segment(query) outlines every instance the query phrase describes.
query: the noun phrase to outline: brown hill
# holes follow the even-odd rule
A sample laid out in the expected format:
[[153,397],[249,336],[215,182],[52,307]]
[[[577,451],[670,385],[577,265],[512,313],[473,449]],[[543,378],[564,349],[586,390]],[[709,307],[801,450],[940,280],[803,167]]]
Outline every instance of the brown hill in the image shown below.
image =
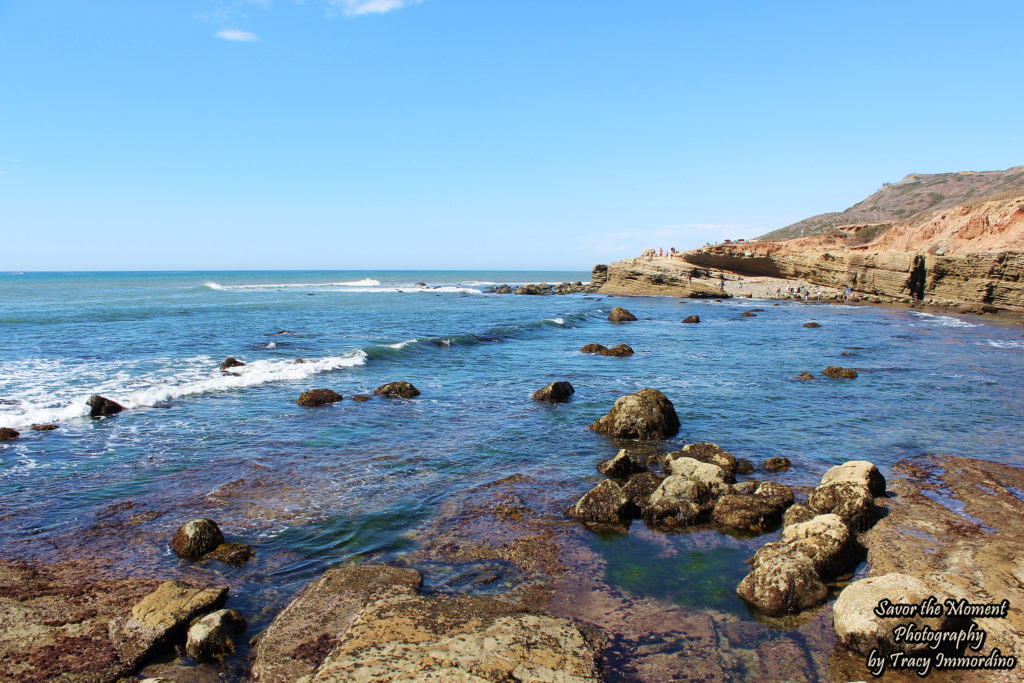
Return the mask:
[[887,184],[867,198],[844,211],[817,215],[769,233],[757,239],[774,241],[825,234],[842,225],[875,223],[914,222],[935,212],[969,202],[974,203],[990,199],[1004,198],[1024,193],[1024,166],[1017,166],[1003,171],[926,174],[911,174],[894,184]]

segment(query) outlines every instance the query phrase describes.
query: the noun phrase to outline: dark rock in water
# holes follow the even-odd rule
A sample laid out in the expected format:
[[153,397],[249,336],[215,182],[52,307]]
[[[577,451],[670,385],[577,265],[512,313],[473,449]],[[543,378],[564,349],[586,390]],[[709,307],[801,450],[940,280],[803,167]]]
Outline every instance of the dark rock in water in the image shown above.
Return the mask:
[[840,465],[830,468],[823,476],[821,481],[822,485],[841,481],[859,483],[867,487],[873,496],[881,496],[886,494],[886,482],[884,477],[873,463],[866,461],[848,461]]
[[607,347],[600,344],[592,343],[581,347],[580,351],[584,353],[601,353],[607,351]]
[[693,324],[700,323],[700,319],[698,315],[690,315],[685,318],[681,321],[682,323]]
[[356,395],[352,396],[350,400],[357,402],[364,402],[369,401],[373,398],[365,395]]
[[818,323],[814,321],[803,324],[803,327],[808,328],[819,328],[822,326]]
[[414,286],[422,287],[426,287],[428,285],[424,282],[416,282],[418,283],[414,283]]
[[754,494],[761,482],[754,480],[749,480],[737,483],[732,488],[734,494],[749,495]]
[[661,527],[674,528],[684,527],[703,521],[707,512],[711,509],[714,503],[714,494],[704,482],[680,475],[673,475],[664,479],[659,486],[650,496],[647,505],[641,508],[641,516],[650,524]]
[[301,406],[312,407],[317,407],[337,402],[343,399],[342,395],[331,390],[322,388],[309,390],[303,393],[299,398],[296,403]]
[[621,449],[613,458],[601,462],[596,466],[599,473],[605,476],[621,479],[629,477],[631,475],[647,471],[647,467],[634,455],[630,453],[625,449]]
[[304,364],[308,362],[304,359],[300,358],[294,361],[294,364]]
[[493,287],[483,290],[487,293],[504,294],[512,294],[514,290],[507,284],[502,285]]
[[759,308],[753,308],[748,310],[751,310],[749,311],[754,313],[763,312],[765,311],[765,309]]
[[373,393],[386,397],[412,398],[420,395],[420,391],[407,381],[401,381],[384,384],[378,387]]
[[803,504],[794,504],[788,508],[784,514],[783,521],[783,526],[787,527],[791,525],[809,521],[819,514]]
[[762,482],[753,493],[756,495],[764,497],[785,508],[793,504],[795,498],[793,490],[788,486],[774,482]]
[[241,367],[247,364],[232,357],[228,357],[220,364],[219,369],[223,371],[232,368],[237,367]]
[[755,470],[753,463],[749,460],[744,458],[739,458],[736,462],[736,474],[752,474]]
[[637,319],[635,315],[634,315],[626,309],[621,307],[613,307],[607,319],[612,322],[617,322],[636,321]]
[[757,495],[728,494],[719,497],[712,512],[712,520],[724,526],[751,531],[760,532],[773,525],[781,518],[783,506],[766,497]]
[[8,428],[0,428],[0,441],[6,441],[13,440],[19,437],[20,433],[14,429]]
[[186,645],[186,653],[198,662],[208,663],[221,661],[235,653],[235,640],[247,629],[247,624],[241,613],[233,609],[221,609],[206,615],[191,624],[187,632]]
[[546,295],[551,294],[551,286],[546,283],[542,283],[538,284],[529,284],[523,285],[516,289],[514,293],[520,295]]
[[87,404],[91,409],[90,416],[94,418],[114,415],[124,410],[124,406],[117,403],[100,395],[93,395],[88,399]]
[[737,462],[736,458],[716,444],[708,442],[701,442],[686,445],[680,450],[668,453],[665,457],[666,462],[682,457],[689,457],[701,462],[713,464],[734,475],[737,470]]
[[622,492],[637,509],[642,509],[648,506],[650,497],[661,485],[665,478],[654,473],[645,471],[632,475],[622,488]]
[[206,518],[199,518],[190,521],[180,527],[173,536],[170,545],[175,554],[184,559],[194,561],[211,552],[224,543],[224,537],[218,525],[213,520]]
[[634,353],[633,349],[629,346],[625,344],[619,344],[615,346],[607,349],[599,351],[602,356],[620,357],[625,357],[633,355]]
[[797,379],[804,380],[814,380],[818,379],[814,375],[807,371],[803,371],[800,375],[797,376]]
[[228,543],[223,543],[219,545],[205,557],[212,559],[218,560],[232,566],[240,566],[254,557],[254,554],[250,546],[239,542],[232,542]]
[[867,486],[859,483],[846,481],[835,481],[830,483],[821,485],[814,489],[808,497],[806,505],[820,514],[832,513],[837,515],[854,531],[866,530],[874,520],[875,512],[874,500]]
[[617,400],[609,413],[596,421],[590,426],[592,430],[618,438],[651,439],[665,439],[675,435],[679,429],[680,423],[673,405],[662,392],[648,387],[637,393],[621,397]]
[[573,386],[567,381],[556,381],[537,391],[532,395],[532,400],[540,402],[558,403],[567,402],[574,392]]
[[743,317],[756,317],[756,314],[749,311],[745,311],[740,315]]
[[773,457],[765,460],[762,466],[765,472],[776,472],[788,470],[791,466],[791,461],[785,457]]
[[108,628],[111,639],[120,657],[134,669],[147,658],[163,650],[169,649],[185,632],[190,622],[200,615],[219,608],[226,600],[229,590],[225,587],[197,588],[180,581],[167,581],[133,606],[129,617],[117,617],[111,621]]
[[268,336],[275,336],[288,334],[292,334],[293,332],[289,330],[278,330],[280,331],[271,334]]
[[841,356],[855,356],[856,354],[852,352],[847,352],[845,351],[840,353]]
[[851,368],[845,368],[837,366],[828,366],[823,372],[824,375],[833,378],[855,378],[859,375],[856,370]]
[[631,507],[629,499],[625,496],[620,486],[610,479],[605,479],[588,492],[567,511],[570,516],[580,521],[598,523],[615,524],[628,521],[631,516]]
[[29,428],[33,431],[50,431],[58,429],[59,427],[58,425],[50,423],[45,424],[34,424]]

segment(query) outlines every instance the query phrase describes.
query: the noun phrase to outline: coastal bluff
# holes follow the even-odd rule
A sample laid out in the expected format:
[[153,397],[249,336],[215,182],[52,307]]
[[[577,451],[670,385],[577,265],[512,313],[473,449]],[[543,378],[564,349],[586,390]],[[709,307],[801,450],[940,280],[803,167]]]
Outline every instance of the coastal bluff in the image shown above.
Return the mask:
[[991,313],[997,310],[1024,311],[1024,193],[1010,198],[966,204],[934,212],[905,223],[881,223],[841,226],[824,235],[780,241],[746,241],[708,246],[668,257],[643,256],[596,267],[593,281],[602,280],[598,292],[610,294],[657,295],[688,297],[721,296],[718,282],[738,278],[767,278],[796,281],[836,291],[849,287],[855,295],[893,302],[959,306]]

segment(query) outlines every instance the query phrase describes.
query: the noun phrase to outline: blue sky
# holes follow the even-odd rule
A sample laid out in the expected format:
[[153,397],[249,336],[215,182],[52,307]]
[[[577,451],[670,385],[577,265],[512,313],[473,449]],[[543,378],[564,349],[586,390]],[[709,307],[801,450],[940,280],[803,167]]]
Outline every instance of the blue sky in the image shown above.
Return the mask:
[[97,1],[0,0],[0,269],[574,268],[631,256],[648,246],[691,248],[706,241],[753,236],[823,211],[841,210],[905,173],[1000,169],[1024,163],[1024,2],[902,2],[894,3],[462,0]]

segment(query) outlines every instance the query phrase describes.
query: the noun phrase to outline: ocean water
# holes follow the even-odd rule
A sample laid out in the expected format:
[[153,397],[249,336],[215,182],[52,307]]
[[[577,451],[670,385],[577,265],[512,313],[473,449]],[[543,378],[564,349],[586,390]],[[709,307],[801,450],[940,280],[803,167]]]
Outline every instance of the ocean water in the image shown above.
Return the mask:
[[[1024,423],[1024,328],[979,317],[935,315],[883,308],[731,300],[721,303],[650,297],[488,295],[481,291],[490,283],[587,281],[586,272],[425,272],[0,273],[0,426],[19,428],[22,438],[0,444],[0,550],[4,557],[46,561],[92,553],[112,557],[126,570],[157,575],[181,564],[165,545],[176,526],[195,516],[214,516],[230,538],[252,543],[258,556],[242,570],[204,565],[198,571],[226,576],[255,628],[262,627],[296,590],[332,564],[355,559],[395,557],[416,546],[416,529],[456,493],[518,472],[586,488],[598,480],[593,466],[619,446],[587,429],[619,396],[651,386],[674,401],[683,428],[663,449],[708,440],[756,463],[773,456],[789,456],[795,467],[777,479],[796,485],[814,485],[828,466],[851,459],[873,460],[887,474],[901,457],[942,452],[1024,465],[1020,425]],[[685,551],[668,564],[636,563],[648,537],[627,538],[593,540],[623,591],[647,592],[689,606],[743,609],[731,591],[748,555],[724,535],[719,548]],[[323,386],[350,397],[397,379],[412,381],[423,393],[415,400],[346,401],[317,410],[294,404],[302,391]],[[532,391],[560,378],[571,381],[577,392],[568,404],[547,407],[530,401]],[[84,401],[98,392],[131,408],[114,418],[90,420]],[[795,381],[802,369],[817,373],[829,364],[858,368],[858,380]],[[578,348],[589,342],[632,345],[637,354],[623,359],[581,354]],[[694,592],[677,581],[687,571],[720,578],[710,591]],[[612,305],[625,305],[639,321],[616,325],[605,320]],[[226,376],[217,367],[229,355],[247,363]],[[57,431],[29,432],[29,424],[56,421]],[[103,525],[123,512],[134,526]],[[739,316],[754,306],[766,309],[753,319]],[[679,324],[689,314],[701,315],[700,325]],[[802,328],[813,319],[821,329]]]

